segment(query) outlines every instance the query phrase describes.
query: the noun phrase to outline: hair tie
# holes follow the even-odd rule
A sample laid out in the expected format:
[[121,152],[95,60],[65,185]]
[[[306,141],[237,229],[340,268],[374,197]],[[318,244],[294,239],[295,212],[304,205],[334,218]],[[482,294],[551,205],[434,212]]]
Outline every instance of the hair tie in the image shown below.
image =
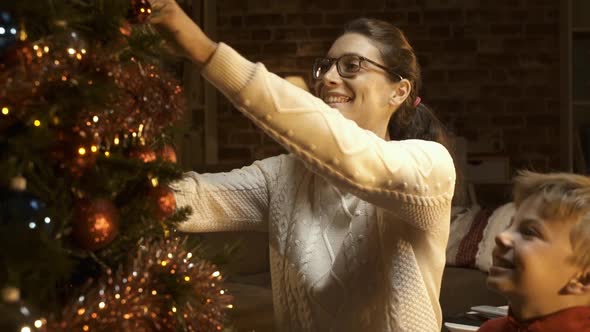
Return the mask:
[[414,102],[414,107],[418,107],[419,106],[421,102],[421,98],[419,96],[417,97],[416,98]]

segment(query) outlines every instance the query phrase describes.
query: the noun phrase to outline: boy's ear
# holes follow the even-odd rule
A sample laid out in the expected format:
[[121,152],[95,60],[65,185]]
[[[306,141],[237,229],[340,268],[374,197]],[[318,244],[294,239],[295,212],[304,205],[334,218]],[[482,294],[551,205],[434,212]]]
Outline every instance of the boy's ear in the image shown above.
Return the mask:
[[581,271],[572,278],[568,283],[565,289],[568,294],[575,295],[590,294],[590,269],[586,269]]

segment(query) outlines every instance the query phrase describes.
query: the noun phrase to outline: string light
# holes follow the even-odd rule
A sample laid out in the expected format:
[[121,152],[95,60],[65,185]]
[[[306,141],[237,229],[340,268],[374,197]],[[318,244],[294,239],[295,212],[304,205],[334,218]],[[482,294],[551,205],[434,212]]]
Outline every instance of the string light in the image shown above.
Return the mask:
[[25,326],[22,327],[20,331],[21,332],[31,332],[31,331],[30,327],[25,325]]
[[110,157],[110,152],[109,151],[105,151],[104,154],[107,158]]
[[151,179],[151,183],[153,187],[157,187],[159,184],[158,178],[156,177],[152,178]]
[[98,151],[98,147],[94,145],[91,146],[91,150],[94,154],[95,153]]
[[86,149],[84,147],[80,147],[78,150],[78,153],[81,155],[85,155],[86,153]]
[[3,107],[2,110],[2,114],[7,115],[8,115],[10,111],[8,107]]
[[41,126],[41,121],[39,120],[34,120],[33,124],[35,124],[33,125],[37,127]]

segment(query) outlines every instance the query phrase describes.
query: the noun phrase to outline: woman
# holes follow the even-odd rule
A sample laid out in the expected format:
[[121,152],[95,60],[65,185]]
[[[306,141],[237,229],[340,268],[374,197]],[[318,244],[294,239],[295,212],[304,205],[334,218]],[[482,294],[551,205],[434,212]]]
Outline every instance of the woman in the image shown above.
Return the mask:
[[318,59],[313,67],[318,99],[269,72],[262,65],[249,62],[227,45],[214,43],[182,11],[173,0],[151,0],[160,13],[152,21],[169,32],[192,61],[203,66],[202,74],[231,100],[237,108],[292,153],[258,161],[248,167],[222,174],[190,174],[175,185],[177,205],[191,205],[195,214],[179,228],[191,232],[238,230],[269,231],[272,286],[276,325],[280,331],[440,331],[442,320],[438,299],[449,229],[450,205],[454,189],[455,175],[452,158],[442,144],[432,141],[443,137],[436,119],[423,105],[418,105],[419,70],[414,53],[399,29],[380,21],[363,19],[354,21],[334,43],[325,58]]

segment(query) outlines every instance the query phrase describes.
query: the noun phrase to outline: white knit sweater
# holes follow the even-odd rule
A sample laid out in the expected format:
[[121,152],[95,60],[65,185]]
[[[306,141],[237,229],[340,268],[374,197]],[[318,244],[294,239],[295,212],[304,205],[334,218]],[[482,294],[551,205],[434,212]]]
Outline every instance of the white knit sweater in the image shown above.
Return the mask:
[[203,71],[204,76],[227,96],[244,114],[292,153],[259,161],[248,167],[221,174],[187,174],[184,180],[174,184],[178,206],[188,205],[194,209],[193,216],[179,228],[191,232],[242,230],[269,231],[272,286],[276,325],[280,331],[441,331],[441,313],[438,300],[449,228],[450,206],[455,180],[453,161],[445,148],[437,143],[419,140],[386,141],[361,128],[318,99],[267,71],[263,65],[250,63],[225,44],[221,44]]

